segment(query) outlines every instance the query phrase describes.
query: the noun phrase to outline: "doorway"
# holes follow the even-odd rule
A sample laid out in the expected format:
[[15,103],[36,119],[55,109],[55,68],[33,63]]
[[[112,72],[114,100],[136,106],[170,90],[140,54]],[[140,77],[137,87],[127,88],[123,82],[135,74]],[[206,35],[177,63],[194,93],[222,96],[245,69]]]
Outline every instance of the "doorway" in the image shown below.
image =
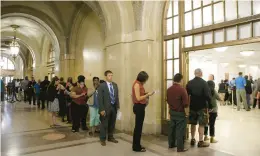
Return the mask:
[[210,74],[214,75],[216,84],[220,83],[221,80],[230,80],[238,76],[238,72],[243,72],[243,76],[244,75],[252,76],[254,80],[260,77],[260,42],[252,43],[232,46],[216,48],[189,52],[189,71],[188,69],[189,80],[194,79],[194,70],[197,68],[201,68],[203,72],[203,79],[207,81]]

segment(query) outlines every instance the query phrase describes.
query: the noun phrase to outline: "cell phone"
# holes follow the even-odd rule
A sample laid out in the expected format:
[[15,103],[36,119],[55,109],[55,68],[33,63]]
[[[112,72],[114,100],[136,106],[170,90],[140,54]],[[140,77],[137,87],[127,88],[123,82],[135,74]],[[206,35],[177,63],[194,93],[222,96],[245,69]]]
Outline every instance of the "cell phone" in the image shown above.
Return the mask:
[[154,93],[159,93],[159,90],[154,90]]

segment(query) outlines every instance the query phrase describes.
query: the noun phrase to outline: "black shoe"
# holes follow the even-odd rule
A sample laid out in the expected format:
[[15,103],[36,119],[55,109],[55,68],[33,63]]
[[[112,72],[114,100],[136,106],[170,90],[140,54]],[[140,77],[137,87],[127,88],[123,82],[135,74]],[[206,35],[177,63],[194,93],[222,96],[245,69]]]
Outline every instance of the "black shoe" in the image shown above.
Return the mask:
[[115,139],[113,138],[112,138],[107,140],[110,142],[117,143],[119,142]]
[[133,151],[138,152],[146,152],[146,149],[142,148],[137,150],[135,149],[133,149]]
[[191,139],[191,146],[195,146],[196,142],[196,140],[195,139]]
[[102,146],[106,146],[106,142],[104,141],[100,141],[100,142]]
[[182,149],[177,149],[177,152],[185,152],[189,150],[186,148]]
[[178,146],[169,146],[169,149],[176,148]]
[[78,131],[80,130],[75,130],[74,129],[70,130],[74,133],[80,132]]

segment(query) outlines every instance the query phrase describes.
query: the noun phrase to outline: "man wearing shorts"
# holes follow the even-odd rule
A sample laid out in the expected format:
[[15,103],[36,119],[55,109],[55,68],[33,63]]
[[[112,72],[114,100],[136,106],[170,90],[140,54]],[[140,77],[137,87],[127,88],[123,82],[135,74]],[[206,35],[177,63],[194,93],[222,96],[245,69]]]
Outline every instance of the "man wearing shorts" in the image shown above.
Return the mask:
[[98,106],[99,108],[98,101],[98,92],[97,90],[100,84],[99,82],[99,78],[98,77],[94,77],[93,80],[93,84],[95,89],[92,93],[91,92],[89,96],[90,112],[90,122],[91,132],[89,134],[93,136],[94,136],[95,132],[97,129],[97,127],[100,123],[100,119],[99,119],[100,117],[98,111],[99,111]]
[[212,108],[210,101],[211,99],[209,88],[205,80],[202,79],[202,70],[200,69],[196,69],[195,72],[195,77],[193,80],[189,81],[186,87],[187,89],[188,94],[190,97],[190,109],[189,122],[191,125],[191,137],[192,137],[191,141],[191,145],[194,146],[196,142],[195,137],[196,125],[199,124],[199,129],[198,127],[199,134],[199,138],[198,147],[208,147],[209,143],[203,141],[204,128],[208,123],[208,108]]

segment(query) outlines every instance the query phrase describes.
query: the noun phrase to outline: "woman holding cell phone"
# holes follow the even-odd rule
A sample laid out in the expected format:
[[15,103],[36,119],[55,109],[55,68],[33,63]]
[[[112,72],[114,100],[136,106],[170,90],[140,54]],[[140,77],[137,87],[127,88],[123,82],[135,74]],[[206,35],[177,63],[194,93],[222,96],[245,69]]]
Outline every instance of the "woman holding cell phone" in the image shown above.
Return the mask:
[[135,120],[135,126],[134,130],[133,141],[132,150],[138,152],[144,152],[147,150],[142,146],[141,145],[141,137],[144,119],[145,117],[145,109],[148,103],[148,98],[154,94],[155,93],[154,91],[152,92],[146,93],[143,85],[146,83],[149,77],[147,73],[145,71],[141,71],[138,75],[137,78],[132,87],[132,99],[134,104],[133,109],[133,111],[136,117]]
[[77,86],[73,87],[71,91],[70,96],[72,99],[71,109],[72,117],[72,133],[79,132],[80,122],[81,118],[83,118],[84,114],[85,107],[86,107],[85,105],[87,101],[87,89],[85,85],[85,78],[83,75],[79,75],[78,78]]

